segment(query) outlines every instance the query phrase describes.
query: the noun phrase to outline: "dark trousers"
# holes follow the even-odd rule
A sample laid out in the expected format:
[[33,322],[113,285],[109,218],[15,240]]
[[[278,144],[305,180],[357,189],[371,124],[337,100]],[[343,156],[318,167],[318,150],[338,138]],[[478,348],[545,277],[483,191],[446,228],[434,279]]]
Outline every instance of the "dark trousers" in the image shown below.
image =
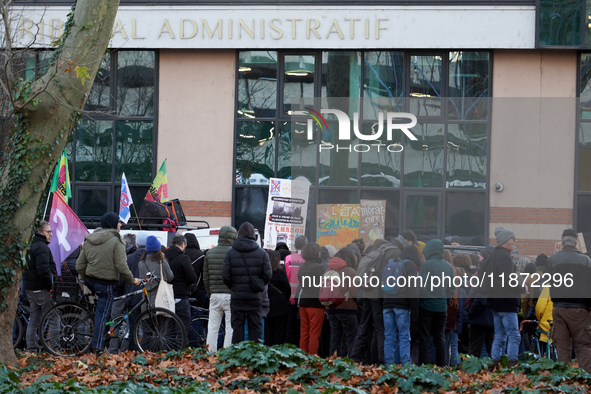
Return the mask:
[[192,328],[191,313],[191,307],[189,298],[182,298],[179,302],[175,303],[175,311],[176,315],[180,318],[186,331],[187,344],[188,342],[188,337],[190,332]]
[[265,318],[265,327],[264,344],[268,346],[278,345],[285,343],[286,338],[287,324],[287,315],[283,316],[279,316],[269,317]]
[[245,340],[245,322],[248,322],[248,340],[258,342],[262,337],[262,320],[261,309],[260,307],[250,310],[236,309],[232,303],[231,305],[231,320],[233,332],[232,339],[232,344],[236,344]]
[[566,308],[553,306],[553,340],[556,346],[558,362],[571,362],[571,339],[574,346],[579,364],[579,366],[587,372],[591,372],[591,315],[586,309],[578,308]]
[[98,298],[96,306],[92,344],[92,348],[96,350],[103,350],[105,342],[105,327],[107,322],[111,315],[111,311],[115,295],[116,285],[105,285],[94,282],[92,279],[87,277],[86,284],[89,288],[97,294]]
[[286,343],[292,344],[299,347],[300,337],[300,328],[299,309],[297,305],[289,304],[289,313],[287,317]]
[[331,330],[329,356],[333,356],[336,351],[338,357],[348,357],[352,348],[357,333],[358,323],[356,314],[350,313],[329,313],[328,316]]
[[[382,301],[379,299],[360,299],[358,303],[362,311],[361,320],[359,325],[356,339],[351,351],[351,358],[356,362],[361,362],[365,360],[366,364],[384,364],[384,327],[382,307]],[[370,348],[375,331],[378,351],[377,359],[374,357],[365,358],[366,353]]]
[[419,315],[419,364],[427,364],[429,359],[430,336],[432,336],[436,353],[436,365],[444,367],[446,362],[445,331],[447,316],[447,312],[435,312],[420,308]]
[[485,346],[490,358],[492,351],[492,345],[494,337],[494,327],[487,327],[475,325],[471,325],[469,328],[469,354],[475,357],[480,357],[482,352],[483,345]]

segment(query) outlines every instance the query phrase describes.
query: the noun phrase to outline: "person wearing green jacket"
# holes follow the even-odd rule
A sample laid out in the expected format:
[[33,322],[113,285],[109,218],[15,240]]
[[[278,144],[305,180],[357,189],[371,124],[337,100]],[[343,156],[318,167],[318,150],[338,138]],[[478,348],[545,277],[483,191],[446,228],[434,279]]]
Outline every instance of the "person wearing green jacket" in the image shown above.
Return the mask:
[[419,364],[427,364],[429,359],[430,336],[432,336],[436,352],[436,365],[444,367],[446,362],[445,351],[445,329],[447,317],[447,309],[449,301],[454,297],[455,289],[451,282],[455,278],[451,264],[443,259],[444,251],[442,240],[434,239],[426,243],[423,254],[427,260],[421,265],[420,274],[424,285],[419,288],[419,297],[420,295],[418,328],[419,342]]
[[79,256],[76,263],[76,268],[81,282],[98,295],[94,325],[92,344],[93,351],[100,355],[104,350],[104,339],[105,325],[110,315],[120,274],[128,284],[140,285],[140,279],[134,277],[127,264],[127,257],[124,243],[119,233],[121,224],[118,214],[111,212],[101,216],[101,222],[102,230],[86,235],[85,240],[81,247]]
[[208,332],[206,343],[210,351],[216,353],[218,345],[218,334],[222,318],[225,313],[225,334],[223,347],[229,347],[232,342],[233,331],[231,323],[231,291],[224,283],[222,277],[222,270],[224,261],[226,254],[232,247],[237,236],[237,230],[230,226],[223,226],[220,230],[219,234],[218,245],[208,251],[206,255],[203,270],[203,276],[205,289],[209,298],[209,309]]

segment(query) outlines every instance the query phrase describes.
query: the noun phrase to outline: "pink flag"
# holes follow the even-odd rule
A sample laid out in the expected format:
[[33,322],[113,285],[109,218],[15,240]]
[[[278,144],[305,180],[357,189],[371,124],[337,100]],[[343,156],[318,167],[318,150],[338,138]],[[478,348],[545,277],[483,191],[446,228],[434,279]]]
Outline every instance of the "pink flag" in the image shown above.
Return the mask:
[[63,200],[59,194],[54,192],[50,217],[50,225],[53,231],[53,236],[51,241],[48,245],[52,253],[57,269],[58,275],[61,275],[61,264],[84,240],[85,235],[90,233],[77,216]]

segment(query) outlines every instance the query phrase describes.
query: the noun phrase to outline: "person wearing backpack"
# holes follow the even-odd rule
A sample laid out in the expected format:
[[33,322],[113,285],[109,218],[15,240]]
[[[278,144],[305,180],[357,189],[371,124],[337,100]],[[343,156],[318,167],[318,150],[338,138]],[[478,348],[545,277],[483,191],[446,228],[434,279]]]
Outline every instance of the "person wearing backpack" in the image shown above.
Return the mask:
[[420,273],[424,286],[420,287],[419,294],[421,298],[419,306],[419,364],[427,364],[429,359],[430,338],[432,335],[436,353],[436,365],[444,367],[446,362],[445,349],[445,330],[448,304],[450,299],[454,297],[455,289],[446,279],[437,286],[432,286],[433,280],[426,281],[428,277],[447,277],[453,280],[454,274],[451,264],[443,259],[444,251],[442,240],[432,239],[425,246],[423,253],[427,260],[421,265]]
[[203,270],[205,259],[205,253],[200,249],[200,245],[194,233],[187,233],[184,234],[187,241],[187,245],[185,249],[185,254],[189,257],[193,269],[198,279],[197,284],[191,287],[191,297],[196,298],[199,306],[204,308],[209,309],[209,302],[203,278]]
[[[368,364],[384,364],[384,326],[381,289],[379,287],[375,288],[369,286],[358,289],[358,304],[361,310],[361,318],[356,339],[351,352],[351,359],[356,362],[360,362],[364,361]],[[356,276],[369,282],[371,277],[376,276],[379,284],[381,278],[384,262],[391,258],[397,259],[402,251],[399,248],[388,242],[382,239],[378,239],[374,243],[372,251],[361,259]],[[377,355],[370,355],[369,360],[365,357],[367,351],[370,347],[375,334],[377,341]]]
[[319,302],[319,293],[321,280],[324,273],[324,268],[321,264],[321,259],[320,257],[321,247],[315,242],[306,244],[302,250],[303,264],[299,266],[298,275],[298,287],[296,292],[299,303],[301,321],[300,332],[300,348],[312,355],[317,355],[319,347],[319,339],[321,332],[325,314],[325,307]]
[[356,274],[355,268],[351,268],[356,264],[353,252],[348,248],[341,248],[328,263],[328,269],[337,272],[343,283],[340,289],[345,298],[340,304],[332,307],[327,305],[327,313],[331,328],[330,337],[330,344],[329,355],[333,356],[336,351],[338,357],[349,357],[350,351],[356,337],[358,324],[357,316],[356,289],[353,285],[353,280]]
[[[392,363],[399,364],[411,363],[411,327],[415,328],[418,320],[419,307],[418,290],[415,286],[408,286],[400,287],[396,290],[387,290],[394,288],[394,281],[400,281],[397,275],[387,275],[389,268],[387,264],[382,273],[387,277],[382,276],[382,285],[384,289],[383,314],[385,334],[384,355],[386,366]],[[398,269],[399,274],[407,277],[406,284],[409,277],[417,275],[418,271],[416,261],[420,261],[420,255],[418,250],[414,245],[404,247],[397,263],[402,269]]]

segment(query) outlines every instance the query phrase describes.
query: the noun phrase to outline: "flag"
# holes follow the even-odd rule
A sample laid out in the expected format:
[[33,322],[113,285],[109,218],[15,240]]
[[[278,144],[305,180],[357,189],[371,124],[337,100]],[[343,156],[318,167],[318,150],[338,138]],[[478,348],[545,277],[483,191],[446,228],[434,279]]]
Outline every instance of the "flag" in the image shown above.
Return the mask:
[[56,264],[58,275],[61,275],[61,264],[77,247],[81,245],[84,240],[85,235],[89,234],[88,230],[72,210],[65,202],[59,193],[54,193],[53,198],[51,212],[49,220],[50,225],[53,231],[53,236],[48,246],[49,246]]
[[158,172],[155,178],[144,199],[148,201],[153,201],[160,202],[164,203],[169,201],[168,196],[167,173],[166,168],[166,159],[165,159]]
[[127,223],[131,216],[130,207],[133,203],[132,197],[129,188],[129,186],[124,173],[122,175],[121,195],[120,198],[120,204],[119,217],[122,222]]
[[66,149],[64,149],[58,161],[58,163],[55,169],[53,178],[50,190],[50,193],[57,191],[60,193],[64,201],[67,203],[69,198],[71,198],[71,189],[70,182]]

